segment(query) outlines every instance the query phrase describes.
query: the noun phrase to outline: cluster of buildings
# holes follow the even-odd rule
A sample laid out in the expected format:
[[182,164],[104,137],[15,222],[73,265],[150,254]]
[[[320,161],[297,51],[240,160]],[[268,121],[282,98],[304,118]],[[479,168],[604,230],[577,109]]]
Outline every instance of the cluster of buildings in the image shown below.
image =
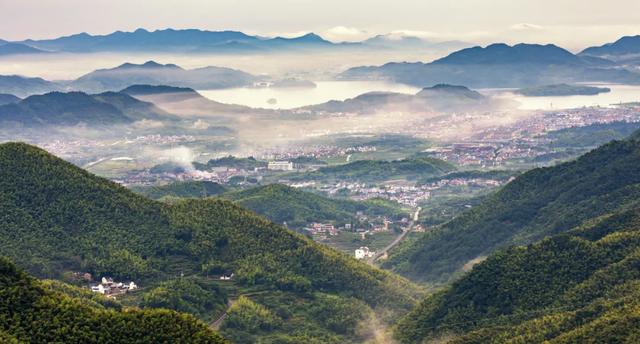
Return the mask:
[[278,160],[278,161],[294,159],[298,157],[305,157],[322,158],[338,156],[344,156],[358,152],[374,152],[378,150],[375,146],[365,145],[346,147],[340,147],[333,145],[300,145],[298,146],[289,146],[281,148],[276,148],[265,151],[259,154],[261,160]]
[[[303,229],[317,239],[326,239],[327,236],[334,236],[338,235],[338,229],[332,224],[312,223]],[[351,224],[347,224],[350,230]]]
[[102,294],[106,296],[111,298],[115,298],[116,296],[121,295],[134,290],[138,289],[138,286],[132,281],[128,283],[118,282],[114,282],[113,278],[107,277],[102,277],[101,283],[94,285],[90,286],[91,291],[97,293]]
[[[609,108],[593,107],[555,111],[540,111],[523,115],[495,113],[485,113],[461,114],[417,124],[408,130],[415,135],[432,139],[440,137],[445,143],[455,136],[456,142],[443,145],[426,150],[433,156],[463,166],[491,167],[500,166],[519,160],[531,161],[540,156],[556,154],[557,150],[549,145],[550,139],[544,135],[549,132],[568,128],[616,122],[624,122],[633,123],[640,122],[640,112],[637,107],[622,106]],[[504,124],[499,126],[482,124],[487,123],[494,123],[501,120]],[[463,129],[475,122],[472,130]]]

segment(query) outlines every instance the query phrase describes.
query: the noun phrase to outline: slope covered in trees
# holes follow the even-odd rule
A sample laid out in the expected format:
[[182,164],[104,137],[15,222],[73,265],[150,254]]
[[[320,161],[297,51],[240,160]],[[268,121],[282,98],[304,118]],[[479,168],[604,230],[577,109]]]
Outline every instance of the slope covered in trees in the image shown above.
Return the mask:
[[184,181],[163,185],[144,187],[139,187],[132,189],[135,191],[143,195],[152,199],[160,199],[165,197],[180,198],[203,198],[221,194],[227,191],[228,189],[218,183],[209,181]]
[[392,255],[386,266],[418,280],[433,282],[444,282],[466,265],[479,260],[498,249],[515,244],[527,244],[570,229],[589,219],[619,210],[629,209],[640,205],[640,142],[636,136],[627,140],[611,142],[575,160],[552,167],[535,169],[521,175],[481,204],[412,243],[398,248]]
[[515,246],[492,255],[462,278],[443,290],[431,296],[398,323],[395,334],[402,342],[413,343],[445,336],[457,343],[539,343],[545,341],[552,343],[615,342],[636,342],[640,337],[640,288],[640,210],[636,209],[595,218],[588,224],[528,246]]
[[288,180],[346,180],[366,182],[380,181],[395,178],[420,178],[436,176],[455,170],[455,166],[442,160],[425,157],[413,157],[400,160],[389,161],[379,160],[361,160],[341,165],[323,167],[316,171],[312,172],[287,175]]
[[[266,307],[273,308],[278,304],[268,304],[268,296],[280,293],[290,298],[308,300],[304,310],[310,309],[320,301],[309,296],[318,291],[341,299],[354,297],[369,308],[398,315],[412,307],[421,290],[407,281],[392,274],[369,266],[271,223],[227,201],[210,199],[184,201],[171,204],[164,204],[144,198],[116,184],[95,176],[39,149],[25,144],[8,143],[0,146],[0,251],[22,267],[41,277],[59,278],[67,271],[87,271],[98,277],[108,275],[120,279],[134,279],[145,287],[153,287],[180,274],[205,278],[206,274],[226,269],[234,272],[233,284],[240,288],[263,289]],[[300,317],[282,317],[283,323],[294,327]],[[316,332],[335,332],[323,323]],[[275,334],[288,328],[274,327]]]
[[0,257],[0,341],[4,343],[126,343],[227,343],[222,337],[208,329],[206,325],[192,316],[165,310],[156,310],[122,309],[121,305],[103,299],[103,303],[89,301],[74,296],[70,293],[82,294],[82,291],[70,286],[62,287],[57,284],[45,283],[29,276],[7,259]]
[[289,226],[297,227],[306,225],[311,222],[317,222],[334,221],[341,224],[351,223],[359,210],[371,215],[381,215],[391,217],[407,217],[407,212],[402,210],[399,206],[395,206],[373,201],[360,202],[348,200],[333,199],[309,192],[302,191],[285,185],[277,184],[272,184],[223,195],[223,197],[233,200],[243,207],[252,210],[276,223],[286,222]]

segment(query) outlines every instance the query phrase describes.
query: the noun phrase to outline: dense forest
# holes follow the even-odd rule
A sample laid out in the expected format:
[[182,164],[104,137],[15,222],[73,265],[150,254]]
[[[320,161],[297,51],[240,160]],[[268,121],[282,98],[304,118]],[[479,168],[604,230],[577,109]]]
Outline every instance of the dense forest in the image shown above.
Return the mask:
[[[278,326],[272,326],[269,335],[282,339],[288,336],[318,340],[319,334],[335,336],[337,342],[357,341],[361,333],[354,333],[352,327],[342,332],[326,323],[312,322],[312,310],[319,306],[325,296],[362,305],[361,311],[364,315],[374,310],[387,322],[413,307],[422,290],[404,279],[367,265],[271,223],[227,201],[213,199],[189,200],[168,204],[152,201],[104,179],[95,176],[39,149],[25,144],[7,143],[0,146],[0,251],[22,267],[39,277],[61,279],[70,272],[89,272],[96,277],[109,276],[120,279],[132,279],[147,289],[148,297],[142,297],[143,306],[166,305],[181,310],[192,310],[196,314],[219,309],[219,304],[204,304],[198,301],[203,291],[216,293],[215,288],[207,288],[208,283],[180,286],[176,293],[188,303],[175,302],[160,289],[179,276],[191,276],[205,282],[225,271],[232,271],[235,277],[229,284],[236,296],[244,295],[277,315],[279,302],[269,302],[276,296],[296,301],[300,313],[279,315]],[[232,337],[240,332],[250,335],[242,326],[223,324],[225,335]],[[251,296],[251,290],[259,290],[258,296]],[[263,328],[255,330],[255,335],[262,335]],[[197,295],[188,295],[193,290]]]
[[626,140],[611,142],[575,160],[551,167],[534,169],[519,176],[496,193],[488,197],[478,206],[472,208],[436,230],[427,233],[417,240],[395,249],[385,266],[416,280],[434,282],[445,282],[498,249],[514,245],[531,243],[550,235],[561,233],[581,224],[587,220],[616,211],[637,207],[640,203],[640,142],[635,135]]
[[199,170],[209,170],[213,168],[220,167],[236,168],[240,169],[251,170],[255,168],[263,167],[267,167],[267,162],[263,161],[259,161],[252,157],[244,158],[239,158],[232,156],[227,156],[220,158],[216,159],[212,159],[205,163],[194,162],[194,167]]
[[416,343],[426,339],[447,338],[455,343],[566,343],[637,342],[640,336],[640,210],[636,209],[599,217],[587,224],[527,246],[516,246],[502,250],[492,255],[450,286],[428,298],[398,323],[395,335],[404,343]]
[[226,343],[226,341],[193,316],[172,311],[155,309],[143,310],[132,308],[126,309],[114,302],[80,289],[54,282],[42,282],[28,275],[7,259],[0,257],[0,330],[0,342],[5,343],[168,343]]
[[314,172],[302,173],[296,173],[285,176],[288,180],[341,180],[367,182],[373,182],[387,180],[395,178],[405,178],[414,179],[438,176],[446,173],[455,170],[455,166],[442,160],[426,157],[419,156],[400,160],[387,161],[383,160],[360,160],[345,164],[340,165],[323,167]]
[[157,185],[145,187],[137,187],[132,189],[132,190],[152,199],[173,198],[205,198],[221,194],[227,191],[227,188],[218,183],[209,181],[184,181],[161,185]]

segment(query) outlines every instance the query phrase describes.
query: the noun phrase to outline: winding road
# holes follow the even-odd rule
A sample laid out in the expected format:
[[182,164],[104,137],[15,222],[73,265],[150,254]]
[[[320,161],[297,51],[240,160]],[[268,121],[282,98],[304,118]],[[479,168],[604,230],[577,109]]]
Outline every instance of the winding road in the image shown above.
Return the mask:
[[388,245],[384,248],[378,252],[372,257],[367,260],[368,263],[373,264],[381,257],[383,256],[390,250],[403,240],[406,235],[413,229],[414,223],[418,221],[420,210],[421,212],[421,207],[418,207],[413,215],[412,219],[408,226],[406,230],[405,230]]

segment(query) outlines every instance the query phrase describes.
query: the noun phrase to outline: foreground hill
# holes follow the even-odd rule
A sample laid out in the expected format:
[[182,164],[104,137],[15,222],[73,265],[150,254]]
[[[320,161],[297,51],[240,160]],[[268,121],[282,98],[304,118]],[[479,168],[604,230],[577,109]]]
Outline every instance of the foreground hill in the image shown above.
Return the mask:
[[29,276],[7,259],[0,257],[0,293],[2,300],[0,307],[0,342],[5,343],[138,343],[227,343],[224,339],[212,331],[203,323],[191,316],[165,310],[155,310],[123,309],[119,304],[86,291],[53,283],[46,283]]
[[186,87],[198,89],[212,89],[247,86],[253,84],[258,78],[250,74],[234,69],[219,67],[207,67],[187,70],[173,64],[160,64],[153,61],[149,61],[142,64],[125,63],[114,68],[97,70],[84,75],[69,84],[73,89],[91,92],[117,91],[136,84],[160,85],[170,85],[180,87]]
[[80,92],[70,92],[66,93],[52,92],[42,95],[30,96],[20,101],[0,106],[0,122],[19,123],[27,127],[46,125],[76,125],[80,123],[107,125],[130,123],[141,119],[157,119],[168,114],[150,103],[140,101],[126,94],[110,92],[94,95],[90,95]]
[[571,83],[591,81],[630,83],[635,84],[640,83],[640,74],[620,68],[612,68],[613,62],[599,58],[587,56],[577,56],[559,47],[552,45],[518,44],[513,46],[501,44],[493,44],[483,48],[479,47],[463,49],[431,63],[390,63],[380,66],[351,68],[340,75],[341,79],[360,80],[388,80],[422,87],[428,84],[445,83],[463,85],[475,88],[496,87],[525,87],[531,85],[539,85],[561,83]]
[[638,324],[640,320],[640,210],[636,209],[593,219],[589,224],[551,237],[533,245],[514,247],[495,253],[449,287],[428,298],[398,323],[396,335],[403,343],[415,343],[444,336],[454,343],[597,343],[604,342],[629,343],[636,342],[640,336]]
[[374,202],[361,202],[333,199],[312,193],[303,191],[280,184],[272,184],[242,191],[229,193],[222,196],[236,202],[243,207],[252,210],[276,223],[286,222],[288,226],[300,228],[311,222],[335,221],[342,224],[353,222],[357,212],[362,211],[371,215],[380,215],[399,218],[408,214],[398,207]]
[[418,280],[434,282],[445,281],[465,267],[482,259],[496,250],[515,244],[527,244],[541,239],[546,236],[561,233],[581,224],[585,221],[614,211],[632,208],[640,205],[640,141],[634,136],[628,140],[611,142],[573,161],[552,167],[535,169],[519,176],[481,204],[412,243],[394,251],[386,266]]
[[[37,148],[25,144],[10,143],[0,145],[0,216],[0,251],[37,276],[59,278],[68,271],[87,271],[96,276],[111,276],[121,279],[133,279],[150,288],[182,274],[200,279],[204,286],[211,284],[205,276],[231,270],[235,276],[229,287],[237,288],[237,294],[256,288],[262,292],[249,294],[247,299],[222,325],[224,336],[238,342],[254,342],[261,338],[278,338],[282,340],[336,342],[360,341],[365,334],[356,331],[360,322],[375,310],[392,316],[407,311],[421,292],[417,287],[403,279],[350,258],[260,218],[228,202],[217,200],[190,200],[167,205],[144,198],[116,184],[92,175]],[[345,326],[333,327],[341,320],[314,315],[323,311],[351,318]],[[346,314],[322,308],[328,299],[333,300],[330,305],[344,307]],[[187,302],[194,302],[189,288],[174,297]],[[284,311],[282,302],[291,302],[293,306]]]

